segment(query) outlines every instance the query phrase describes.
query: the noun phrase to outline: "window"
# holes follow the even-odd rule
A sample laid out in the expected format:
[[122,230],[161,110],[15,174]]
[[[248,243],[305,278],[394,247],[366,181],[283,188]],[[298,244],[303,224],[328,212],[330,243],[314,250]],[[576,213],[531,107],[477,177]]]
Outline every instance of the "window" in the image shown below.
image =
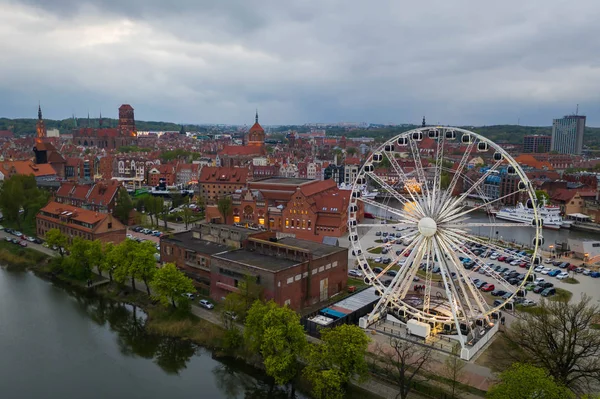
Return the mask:
[[327,270],[329,270],[331,267],[331,263],[330,263],[326,265],[325,268]]
[[332,267],[336,267],[338,265],[338,261],[334,261],[332,264]]
[[286,218],[285,223],[285,227],[288,228],[289,226],[289,219]]
[[302,277],[302,276],[303,275],[299,274],[295,276],[295,281],[299,281]]
[[292,277],[291,277],[287,279],[287,284],[290,284],[294,282],[294,278]]

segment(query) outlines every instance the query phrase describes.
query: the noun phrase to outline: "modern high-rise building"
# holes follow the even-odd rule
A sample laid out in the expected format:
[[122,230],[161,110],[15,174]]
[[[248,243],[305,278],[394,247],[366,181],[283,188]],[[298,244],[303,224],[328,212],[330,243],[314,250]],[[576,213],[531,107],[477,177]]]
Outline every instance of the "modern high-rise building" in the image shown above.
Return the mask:
[[553,123],[551,145],[551,150],[559,153],[568,154],[581,154],[583,149],[583,139],[585,127],[586,116],[580,115],[570,115],[559,119],[554,119]]
[[550,151],[551,145],[551,136],[541,135],[528,135],[524,136],[523,145],[523,153],[545,153]]

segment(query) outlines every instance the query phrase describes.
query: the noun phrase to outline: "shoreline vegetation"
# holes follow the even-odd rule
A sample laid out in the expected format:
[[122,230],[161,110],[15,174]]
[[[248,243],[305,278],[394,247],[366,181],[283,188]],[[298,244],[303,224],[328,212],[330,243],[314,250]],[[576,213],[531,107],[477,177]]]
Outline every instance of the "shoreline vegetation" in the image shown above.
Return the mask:
[[[243,347],[244,333],[233,327],[233,323],[222,320],[221,325],[197,316],[192,313],[189,306],[165,306],[145,292],[125,284],[112,281],[92,288],[86,287],[86,281],[69,276],[56,270],[53,264],[59,257],[52,257],[35,249],[19,247],[5,241],[0,241],[0,262],[9,270],[31,271],[38,277],[52,282],[64,288],[73,289],[80,293],[99,296],[105,299],[138,307],[147,314],[145,328],[148,334],[187,340],[212,351],[215,359],[241,361],[247,366],[264,373],[267,371],[260,354],[252,353]],[[366,377],[355,381],[348,381],[348,386],[352,388],[355,394],[359,393],[363,399],[386,397],[389,392],[396,392],[397,388],[391,379],[382,372],[379,367],[371,367],[379,363],[373,359],[373,354],[367,353],[366,358],[370,359],[368,374],[371,382],[365,386],[360,382],[365,382]],[[299,374],[290,381],[292,391],[298,388],[304,393],[310,392],[310,385],[304,375]],[[441,380],[437,383],[414,387],[415,392],[430,394],[439,394],[445,390],[438,384],[445,385]],[[96,281],[106,280],[107,276],[100,276],[94,273],[91,280]],[[474,389],[467,389],[472,393],[481,393]],[[220,306],[213,312],[221,312]],[[224,309],[228,309],[228,304],[224,303]],[[288,384],[278,384],[274,381],[276,385],[288,386]]]

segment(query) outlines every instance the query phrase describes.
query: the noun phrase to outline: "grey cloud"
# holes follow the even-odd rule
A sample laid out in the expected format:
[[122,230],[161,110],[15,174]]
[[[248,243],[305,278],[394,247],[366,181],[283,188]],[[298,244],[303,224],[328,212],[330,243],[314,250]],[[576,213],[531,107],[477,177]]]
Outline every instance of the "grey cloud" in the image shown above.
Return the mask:
[[440,123],[465,124],[515,123],[550,124],[552,118],[568,112],[579,102],[591,125],[600,122],[600,79],[598,42],[600,5],[591,0],[579,2],[575,11],[559,0],[539,2],[508,1],[491,4],[464,0],[420,2],[398,1],[280,1],[118,0],[40,0],[0,1],[5,16],[0,15],[0,36],[12,38],[0,44],[5,62],[0,65],[0,95],[0,114],[25,116],[38,99],[48,104],[48,116],[63,117],[90,109],[115,110],[121,102],[132,102],[140,119],[220,123],[250,123],[254,108],[259,106],[264,123],[297,123],[320,121],[418,122],[423,114]]

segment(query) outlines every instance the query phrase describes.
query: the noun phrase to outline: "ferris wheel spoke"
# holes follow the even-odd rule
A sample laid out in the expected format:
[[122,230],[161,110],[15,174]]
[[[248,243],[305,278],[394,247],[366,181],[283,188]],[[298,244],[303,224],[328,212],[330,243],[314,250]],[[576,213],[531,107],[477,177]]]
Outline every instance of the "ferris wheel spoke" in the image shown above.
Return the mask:
[[501,201],[512,196],[518,195],[519,191],[515,191],[510,193],[493,200],[485,202],[481,205],[461,211],[465,207],[461,208],[457,208],[454,213],[450,213],[442,222],[449,222],[473,212],[485,208],[490,208],[493,203]]
[[[522,223],[508,223],[500,222],[502,223],[484,222],[474,222],[470,223],[444,223],[440,224],[441,227],[448,228],[452,228],[461,229],[473,227],[508,227],[529,228],[533,228],[533,225],[529,225]],[[462,230],[463,232],[468,233],[467,231]]]
[[394,153],[384,152],[384,154],[387,158],[392,166],[392,167],[399,178],[399,182],[401,182],[411,198],[416,207],[423,216],[425,214],[422,203],[422,198],[421,196],[418,201],[413,194],[413,189],[411,189],[411,182],[402,168],[399,164],[395,157]]
[[399,227],[403,227],[408,228],[417,226],[415,222],[409,223],[403,222],[405,223],[400,223],[378,224],[363,224],[365,223],[358,224],[354,227],[363,228],[374,228]]
[[395,189],[388,184],[388,183],[378,176],[373,172],[367,172],[366,175],[379,184],[383,188],[391,195],[403,205],[406,205],[411,202],[407,199]]
[[[481,258],[468,249],[461,246],[459,246],[459,251],[466,256],[477,261],[474,262],[482,269],[487,272],[485,276],[491,277],[499,283],[506,289],[511,292],[515,289],[509,283],[485,263],[484,259]],[[454,243],[457,244],[456,240],[454,240]]]
[[443,220],[448,213],[453,210],[456,206],[464,201],[467,197],[469,195],[487,179],[491,174],[493,172],[501,165],[503,161],[501,160],[497,162],[489,169],[474,183],[464,192],[456,199],[448,204],[442,210],[440,213],[440,219]]
[[528,261],[524,256],[520,255],[516,255],[509,253],[506,249],[502,247],[476,237],[471,234],[464,234],[461,232],[456,232],[450,229],[445,230],[445,232],[448,235],[454,238],[457,242],[464,243],[465,241],[469,241],[473,243],[481,244],[487,247],[500,255],[508,257],[512,257],[518,260],[523,261]]
[[417,175],[418,180],[421,185],[421,193],[425,203],[429,211],[431,211],[431,204],[430,200],[431,198],[428,185],[423,167],[419,149],[415,140],[411,137],[409,137],[409,143],[415,166],[415,170]]
[[423,312],[427,313],[429,312],[431,292],[432,278],[433,270],[435,262],[431,262],[431,254],[433,249],[432,246],[431,239],[427,239],[427,255],[425,267],[425,275],[426,273],[425,282],[425,287],[423,301]]
[[432,213],[438,213],[443,205],[441,201],[441,193],[442,195],[441,183],[444,166],[444,153],[445,133],[444,129],[439,129],[437,143],[436,156],[435,171],[432,197],[431,201],[433,205]]
[[[444,288],[446,292],[447,297],[449,306],[452,314],[455,327],[459,335],[459,339],[462,345],[464,345],[464,338],[460,332],[460,325],[459,320],[462,319],[460,312],[461,309],[459,308],[458,303],[451,290],[449,284],[446,274],[451,275],[448,273],[441,273]],[[433,243],[434,251],[439,261],[440,265],[445,264],[445,258],[443,258],[438,243],[438,238],[434,237]],[[464,310],[462,315],[464,317]],[[446,265],[446,270],[448,269]]]
[[412,252],[410,256],[414,256],[413,257],[410,262],[407,260],[404,268],[403,279],[398,281],[400,282],[398,289],[399,294],[399,298],[405,298],[408,291],[410,287],[413,282],[425,254],[426,248],[427,247],[424,239],[421,237],[418,244]]
[[417,221],[416,216],[411,213],[407,213],[396,208],[377,202],[377,201],[361,197],[357,199],[364,203],[375,207],[390,213],[400,218],[399,220],[402,224],[402,222],[407,223],[411,222],[416,223]]
[[442,249],[448,254],[456,269],[458,274],[457,279],[466,297],[471,296],[474,300],[478,310],[474,309],[471,303],[467,299],[467,303],[471,312],[471,317],[476,317],[478,312],[481,313],[485,313],[487,309],[485,300],[477,288],[469,277],[469,275],[457,256],[455,251],[451,251],[451,246],[448,239],[443,235],[441,235],[438,241]]
[[475,144],[475,141],[472,141],[467,147],[462,157],[458,167],[454,173],[451,181],[448,188],[445,192],[442,197],[442,204],[445,204],[451,196],[460,178],[465,167],[468,162],[468,159]]

